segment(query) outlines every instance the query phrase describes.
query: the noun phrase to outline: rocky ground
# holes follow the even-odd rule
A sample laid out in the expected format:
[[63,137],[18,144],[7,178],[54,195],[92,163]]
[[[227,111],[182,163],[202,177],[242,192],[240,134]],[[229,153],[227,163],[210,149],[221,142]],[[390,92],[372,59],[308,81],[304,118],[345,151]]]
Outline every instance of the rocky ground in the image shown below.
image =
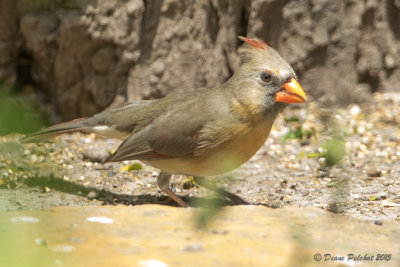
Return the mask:
[[[313,206],[350,216],[363,218],[376,221],[400,219],[400,118],[400,94],[375,94],[373,105],[361,107],[353,104],[346,109],[333,109],[325,110],[312,103],[306,106],[299,106],[285,111],[276,122],[268,140],[259,152],[247,163],[233,173],[217,180],[221,185],[255,205],[264,205],[276,208],[287,206]],[[30,144],[18,144],[18,135],[2,137],[0,145],[0,181],[1,191],[0,198],[2,210],[32,209],[60,206],[115,204],[137,205],[147,203],[176,205],[160,191],[156,184],[157,169],[135,162],[109,163],[105,164],[99,163],[119,146],[120,141],[76,133],[59,137],[46,143]],[[198,199],[210,198],[206,190],[198,188],[189,177],[175,175],[172,180],[172,189],[195,206]],[[328,140],[335,140],[333,146],[338,148],[340,154],[342,147],[346,153],[343,159],[330,165]]]

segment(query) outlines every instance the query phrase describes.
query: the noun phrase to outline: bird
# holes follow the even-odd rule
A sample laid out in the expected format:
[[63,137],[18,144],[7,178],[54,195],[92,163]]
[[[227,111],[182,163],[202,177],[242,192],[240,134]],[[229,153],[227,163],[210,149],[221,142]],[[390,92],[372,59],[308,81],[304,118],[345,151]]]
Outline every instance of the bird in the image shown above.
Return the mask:
[[265,142],[268,137],[275,118],[289,104],[307,102],[307,97],[293,69],[275,50],[260,39],[238,36],[245,43],[238,49],[242,63],[234,74],[220,86],[200,89],[188,92],[169,94],[163,98],[128,102],[105,110],[95,115],[54,125],[24,137],[22,142],[35,142],[54,137],[61,134],[74,132],[93,133],[123,140],[117,150],[104,162],[116,162],[130,160],[139,160],[160,170],[157,182],[159,189],[183,207],[190,206],[171,190],[169,183],[172,174],[193,176],[195,182],[204,187],[218,192],[238,204],[248,204],[242,198],[212,184],[204,177],[219,175],[237,168],[251,158]]

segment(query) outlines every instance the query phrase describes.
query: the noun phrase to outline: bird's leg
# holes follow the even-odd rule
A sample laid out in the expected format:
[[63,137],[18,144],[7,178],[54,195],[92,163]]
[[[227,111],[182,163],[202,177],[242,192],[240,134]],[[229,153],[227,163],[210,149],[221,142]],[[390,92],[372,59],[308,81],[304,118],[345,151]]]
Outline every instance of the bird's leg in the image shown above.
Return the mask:
[[171,174],[164,172],[160,172],[160,173],[157,180],[158,187],[165,193],[175,201],[181,206],[187,208],[185,207],[189,207],[187,203],[174,193],[172,191],[170,188],[169,183],[170,177],[171,179]]
[[250,204],[244,200],[240,197],[229,192],[221,188],[214,185],[215,184],[210,183],[205,180],[205,177],[199,176],[194,176],[194,181],[201,186],[213,191],[231,200],[236,204]]

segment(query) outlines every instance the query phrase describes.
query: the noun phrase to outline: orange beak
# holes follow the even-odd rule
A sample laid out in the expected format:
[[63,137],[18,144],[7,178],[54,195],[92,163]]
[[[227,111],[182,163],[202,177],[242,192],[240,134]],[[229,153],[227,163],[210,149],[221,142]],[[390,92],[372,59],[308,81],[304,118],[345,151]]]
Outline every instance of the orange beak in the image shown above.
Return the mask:
[[296,79],[292,78],[290,80],[285,83],[281,86],[281,90],[276,93],[275,98],[276,102],[280,102],[292,104],[295,103],[303,103],[307,101],[307,98],[305,93],[303,89]]

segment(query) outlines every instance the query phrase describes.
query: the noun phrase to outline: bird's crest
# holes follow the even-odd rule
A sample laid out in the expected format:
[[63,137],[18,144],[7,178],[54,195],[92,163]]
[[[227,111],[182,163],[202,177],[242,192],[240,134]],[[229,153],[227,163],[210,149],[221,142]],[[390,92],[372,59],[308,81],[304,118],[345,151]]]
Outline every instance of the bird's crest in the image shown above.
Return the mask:
[[265,50],[270,47],[264,42],[264,41],[256,39],[251,39],[241,36],[238,37],[238,38],[243,41],[255,48],[263,50]]
[[[240,55],[242,60],[242,65],[250,61],[257,65],[262,64],[270,63],[276,59],[277,61],[282,62],[282,59],[276,51],[271,47],[261,40],[256,38],[252,39],[240,36],[238,38],[246,43],[246,45],[242,46],[238,51]],[[257,61],[257,63],[253,62]]]

